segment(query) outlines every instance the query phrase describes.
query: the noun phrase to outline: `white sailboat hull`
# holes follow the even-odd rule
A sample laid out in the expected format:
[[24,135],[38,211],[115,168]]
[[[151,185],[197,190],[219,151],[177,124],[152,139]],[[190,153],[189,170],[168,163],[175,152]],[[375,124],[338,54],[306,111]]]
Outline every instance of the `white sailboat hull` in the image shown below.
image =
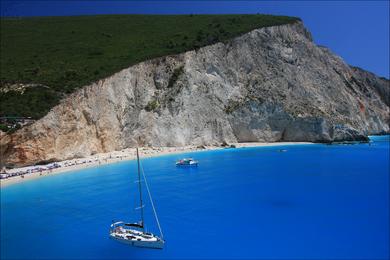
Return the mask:
[[144,232],[143,229],[139,230],[134,228],[130,228],[126,226],[127,224],[121,221],[112,224],[110,230],[110,238],[115,240],[132,246],[148,248],[163,249],[165,241],[159,237],[151,233]]
[[113,239],[119,242],[129,245],[137,247],[146,248],[159,249],[163,249],[164,245],[164,241],[160,240],[154,241],[139,241],[131,240],[113,236],[109,236]]

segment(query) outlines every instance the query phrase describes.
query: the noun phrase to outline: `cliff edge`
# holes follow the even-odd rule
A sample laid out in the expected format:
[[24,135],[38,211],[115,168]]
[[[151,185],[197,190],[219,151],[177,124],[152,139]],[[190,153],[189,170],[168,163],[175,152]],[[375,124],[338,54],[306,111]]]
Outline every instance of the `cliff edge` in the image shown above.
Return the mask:
[[177,55],[163,57],[143,62],[123,70],[107,78],[85,87],[70,95],[40,120],[12,134],[1,136],[1,150],[2,164],[18,166],[53,160],[62,160],[136,146],[140,139],[141,145],[152,146],[176,146],[255,141],[259,142],[296,141],[326,142],[350,140],[366,140],[368,134],[389,133],[389,109],[390,89],[388,80],[347,64],[327,48],[317,46],[301,22],[291,24],[257,29],[224,43],[219,43]]

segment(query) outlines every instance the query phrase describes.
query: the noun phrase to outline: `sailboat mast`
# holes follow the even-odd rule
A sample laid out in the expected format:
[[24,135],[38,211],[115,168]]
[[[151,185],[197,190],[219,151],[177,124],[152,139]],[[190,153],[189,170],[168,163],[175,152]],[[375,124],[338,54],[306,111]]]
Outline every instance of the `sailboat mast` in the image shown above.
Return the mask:
[[141,218],[142,223],[142,227],[144,227],[144,212],[143,208],[142,193],[141,181],[140,172],[140,165],[139,154],[138,147],[136,148],[137,156],[138,172],[138,180],[139,188],[140,202]]

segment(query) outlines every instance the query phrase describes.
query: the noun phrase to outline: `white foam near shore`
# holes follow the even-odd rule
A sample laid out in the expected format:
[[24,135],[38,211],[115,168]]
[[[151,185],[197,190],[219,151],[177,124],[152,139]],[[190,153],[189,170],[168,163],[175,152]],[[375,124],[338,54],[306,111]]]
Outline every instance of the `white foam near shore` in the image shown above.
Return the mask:
[[[90,167],[95,167],[106,164],[135,159],[135,148],[129,148],[119,151],[117,151],[92,155],[87,157],[57,162],[58,168],[47,169],[48,167],[44,165],[40,166],[31,166],[7,170],[7,174],[15,174],[23,172],[31,172],[21,175],[17,175],[0,180],[0,186],[3,187],[7,185],[18,183],[26,180],[30,180],[38,178],[67,172],[71,172]],[[215,146],[205,146],[203,147],[189,146],[183,147],[140,147],[140,153],[142,157],[149,157],[190,152],[199,151],[222,149],[227,147]],[[303,144],[313,144],[306,142],[291,142],[257,143],[235,143],[231,144],[238,148],[249,147],[272,146]]]

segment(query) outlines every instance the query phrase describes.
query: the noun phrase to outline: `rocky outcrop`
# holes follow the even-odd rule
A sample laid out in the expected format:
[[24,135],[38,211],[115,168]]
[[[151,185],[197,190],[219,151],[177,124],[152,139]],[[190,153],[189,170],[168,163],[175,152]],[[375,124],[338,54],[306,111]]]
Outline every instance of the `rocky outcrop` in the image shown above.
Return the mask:
[[164,57],[139,63],[91,85],[87,86],[66,98],[43,118],[35,123],[1,139],[1,155],[5,164],[23,165],[45,160],[61,160],[131,147],[136,145],[167,146],[199,145],[220,143],[262,141],[266,142],[289,141],[302,141],[325,142],[348,140],[365,140],[367,135],[389,132],[389,81],[357,68],[351,67],[329,50],[314,44],[308,31],[300,22],[294,24],[257,29],[225,43],[219,43],[177,55]]

